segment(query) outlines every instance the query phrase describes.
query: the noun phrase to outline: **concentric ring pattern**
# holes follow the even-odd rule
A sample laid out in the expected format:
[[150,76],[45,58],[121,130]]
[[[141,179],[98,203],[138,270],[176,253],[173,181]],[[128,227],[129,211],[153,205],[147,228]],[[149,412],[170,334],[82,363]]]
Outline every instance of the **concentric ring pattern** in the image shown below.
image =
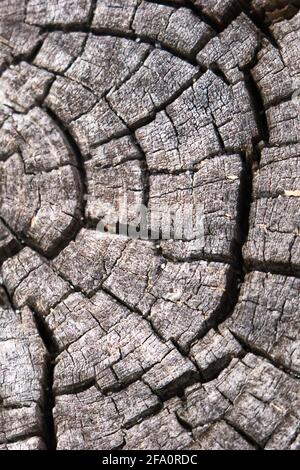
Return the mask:
[[[1,272],[0,307],[0,449],[299,449],[299,405],[300,183],[299,99],[300,93],[300,16],[298,2],[262,0],[217,2],[209,0],[176,1],[112,0],[2,0],[0,4],[0,250]],[[167,236],[162,236],[160,222],[166,225],[168,210],[180,215],[192,208],[201,209],[201,241],[197,231],[178,231],[172,223]],[[132,236],[142,206],[146,209],[146,237]],[[161,220],[151,221],[148,215],[161,209]],[[99,230],[99,222],[105,219],[105,230]]]

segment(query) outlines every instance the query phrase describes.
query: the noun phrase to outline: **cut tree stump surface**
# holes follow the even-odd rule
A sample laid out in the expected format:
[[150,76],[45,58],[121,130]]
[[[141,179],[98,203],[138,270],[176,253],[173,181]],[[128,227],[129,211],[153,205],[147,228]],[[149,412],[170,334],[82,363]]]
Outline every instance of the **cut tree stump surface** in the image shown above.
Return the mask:
[[[298,0],[223,0],[157,1],[129,0],[1,0],[0,9],[0,450],[58,449],[300,449],[300,337],[300,16]],[[114,211],[106,224],[131,225],[136,219],[138,206],[175,208],[178,212],[186,205],[200,205],[203,213],[203,244],[199,246],[196,236],[176,236],[173,228],[166,239],[135,239],[120,233],[100,233],[95,226],[105,215],[105,204],[117,210],[119,198],[126,198],[129,204],[128,218]]]

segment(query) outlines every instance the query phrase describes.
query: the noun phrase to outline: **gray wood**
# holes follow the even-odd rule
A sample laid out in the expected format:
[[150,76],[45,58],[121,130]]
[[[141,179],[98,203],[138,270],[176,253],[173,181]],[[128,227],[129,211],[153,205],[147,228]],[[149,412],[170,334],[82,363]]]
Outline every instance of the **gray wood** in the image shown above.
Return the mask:
[[[1,0],[0,5],[0,450],[167,449],[182,450],[300,449],[299,402],[300,185],[299,99],[300,89],[299,0],[253,0],[249,1],[177,0]],[[163,236],[170,210],[177,215],[188,206],[201,211],[201,225],[179,234],[175,224]],[[146,204],[145,228],[139,219],[142,204]],[[126,198],[129,209],[127,215],[121,203]]]
[[247,276],[241,294],[238,304],[233,315],[226,323],[231,332],[244,343],[249,345],[268,357],[277,364],[299,375],[300,369],[299,344],[299,303],[298,299],[300,283],[298,278],[254,272]]

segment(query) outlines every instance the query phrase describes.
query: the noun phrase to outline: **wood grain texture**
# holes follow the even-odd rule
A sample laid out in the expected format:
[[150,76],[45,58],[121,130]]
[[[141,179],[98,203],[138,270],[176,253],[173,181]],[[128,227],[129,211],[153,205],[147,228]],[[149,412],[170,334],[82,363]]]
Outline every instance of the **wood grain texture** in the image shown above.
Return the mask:
[[[299,97],[300,83],[299,1],[277,0],[225,1],[197,0],[30,0],[0,1],[0,450],[87,449],[225,450],[300,449],[299,403],[300,185]],[[175,222],[163,233],[170,214],[177,215],[188,207],[201,208],[202,239],[198,227],[179,233]],[[142,203],[148,208],[144,228],[139,220]],[[124,199],[129,206],[127,213],[122,206]]]

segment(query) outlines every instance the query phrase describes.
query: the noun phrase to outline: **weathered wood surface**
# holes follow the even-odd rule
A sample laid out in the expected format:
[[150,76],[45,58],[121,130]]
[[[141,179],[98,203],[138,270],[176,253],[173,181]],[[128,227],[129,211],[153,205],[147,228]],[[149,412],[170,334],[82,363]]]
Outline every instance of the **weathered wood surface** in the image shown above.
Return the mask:
[[[0,9],[0,449],[300,449],[299,400],[300,353],[299,322],[300,308],[300,17],[298,1],[275,0],[227,1],[199,0],[151,1],[137,0],[1,0]],[[116,221],[120,226],[134,224],[140,204],[146,203],[149,209],[172,207],[176,212],[186,205],[200,205],[203,212],[203,245],[193,235],[176,237],[173,228],[166,240],[138,240],[120,233],[100,233],[95,227],[109,206],[118,210],[119,199],[126,197],[130,207],[128,218],[114,211],[106,221],[108,229]]]

